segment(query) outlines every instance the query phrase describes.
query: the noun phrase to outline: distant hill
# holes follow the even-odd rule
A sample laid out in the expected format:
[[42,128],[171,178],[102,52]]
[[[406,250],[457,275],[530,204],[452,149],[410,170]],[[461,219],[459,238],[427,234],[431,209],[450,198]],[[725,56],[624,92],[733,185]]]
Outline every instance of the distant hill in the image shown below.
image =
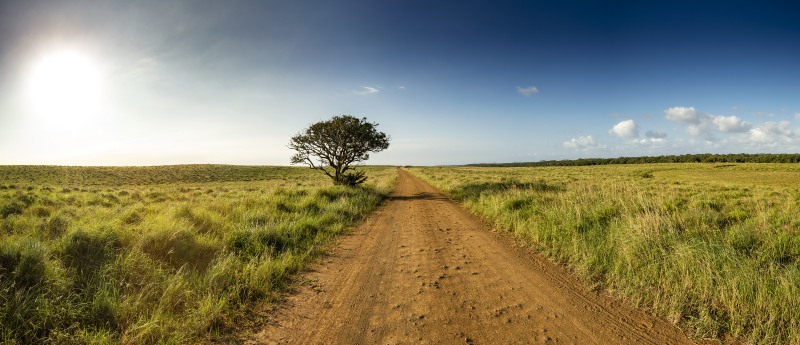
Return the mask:
[[468,164],[465,166],[486,167],[531,167],[554,166],[587,166],[594,165],[627,164],[666,163],[800,163],[800,154],[697,154],[631,157],[605,158],[585,158],[573,160],[551,160],[535,162],[491,163],[484,163]]
[[33,165],[0,165],[0,187],[6,184],[37,185],[82,186],[95,185],[111,186],[134,185],[148,185],[182,183],[200,183],[246,181],[260,181],[284,178],[289,175],[308,170],[307,168],[279,166],[248,166],[204,164],[191,164],[187,165],[141,166],[55,166]]

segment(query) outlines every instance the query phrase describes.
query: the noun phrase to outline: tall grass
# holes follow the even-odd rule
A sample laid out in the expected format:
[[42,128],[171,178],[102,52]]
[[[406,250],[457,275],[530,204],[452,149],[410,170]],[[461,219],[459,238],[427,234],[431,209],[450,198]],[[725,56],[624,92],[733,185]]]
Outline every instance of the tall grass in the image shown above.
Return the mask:
[[592,287],[608,290],[635,305],[646,308],[683,326],[698,338],[736,337],[752,343],[800,343],[800,214],[800,166],[771,164],[714,165],[710,164],[656,164],[629,166],[527,168],[414,168],[409,170],[448,193],[475,213],[516,235],[554,260],[569,266]]
[[63,343],[154,344],[196,343],[219,338],[252,303],[272,300],[291,283],[291,278],[324,249],[330,239],[343,232],[377,206],[391,188],[395,176],[393,168],[367,167],[371,183],[361,188],[331,186],[328,178],[307,169],[274,167],[180,166],[176,167],[123,168],[0,167],[13,173],[0,176],[0,343],[19,344]]

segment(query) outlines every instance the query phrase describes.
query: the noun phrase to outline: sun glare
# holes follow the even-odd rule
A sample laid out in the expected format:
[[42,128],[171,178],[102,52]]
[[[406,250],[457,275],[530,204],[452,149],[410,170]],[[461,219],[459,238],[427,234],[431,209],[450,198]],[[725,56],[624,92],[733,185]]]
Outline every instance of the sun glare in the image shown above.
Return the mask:
[[33,66],[28,79],[28,99],[30,107],[36,117],[36,122],[46,122],[40,124],[56,127],[83,125],[97,117],[101,104],[101,79],[100,72],[96,64],[92,59],[78,51],[72,50],[58,50],[42,56]]

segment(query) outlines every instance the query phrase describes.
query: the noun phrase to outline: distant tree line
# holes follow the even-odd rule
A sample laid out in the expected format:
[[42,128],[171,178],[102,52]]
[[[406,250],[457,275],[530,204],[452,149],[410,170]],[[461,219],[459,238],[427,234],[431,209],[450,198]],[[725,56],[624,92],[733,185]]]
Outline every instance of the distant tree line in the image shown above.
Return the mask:
[[740,153],[738,154],[693,154],[658,156],[626,157],[610,158],[584,158],[572,160],[550,160],[535,162],[491,163],[487,163],[467,164],[467,166],[484,167],[532,167],[555,166],[584,166],[618,164],[635,164],[658,163],[800,163],[800,154],[748,154]]

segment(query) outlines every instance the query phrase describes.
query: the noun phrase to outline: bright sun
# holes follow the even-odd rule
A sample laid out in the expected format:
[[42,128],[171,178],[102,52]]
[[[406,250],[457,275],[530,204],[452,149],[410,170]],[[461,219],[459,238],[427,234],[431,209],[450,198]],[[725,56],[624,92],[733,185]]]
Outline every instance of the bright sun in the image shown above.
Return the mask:
[[97,117],[100,110],[102,89],[100,72],[95,62],[86,55],[74,50],[58,50],[42,56],[33,66],[28,81],[28,99],[31,109],[37,117],[37,121],[45,121],[47,125],[57,127],[76,125],[84,125]]

